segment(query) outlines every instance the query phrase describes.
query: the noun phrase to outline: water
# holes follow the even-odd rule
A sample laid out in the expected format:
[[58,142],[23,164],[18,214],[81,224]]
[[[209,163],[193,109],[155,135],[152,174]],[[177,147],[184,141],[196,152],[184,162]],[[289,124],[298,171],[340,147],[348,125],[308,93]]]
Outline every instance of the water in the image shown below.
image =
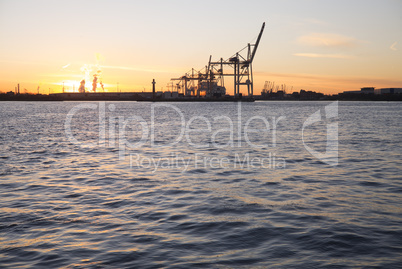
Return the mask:
[[[402,256],[402,152],[400,140],[402,136],[402,104],[382,102],[339,102],[337,118],[325,119],[325,102],[193,103],[158,103],[160,108],[151,103],[123,102],[108,103],[89,102],[1,102],[0,108],[0,267],[9,268],[351,268],[401,268]],[[327,127],[338,122],[338,157],[319,159],[306,150],[306,146],[325,154]],[[66,118],[72,108],[90,103],[94,108],[80,108],[71,118],[71,134],[77,141],[71,140],[65,130]],[[303,124],[315,111],[320,111],[321,120],[304,128],[304,145],[302,135]]]

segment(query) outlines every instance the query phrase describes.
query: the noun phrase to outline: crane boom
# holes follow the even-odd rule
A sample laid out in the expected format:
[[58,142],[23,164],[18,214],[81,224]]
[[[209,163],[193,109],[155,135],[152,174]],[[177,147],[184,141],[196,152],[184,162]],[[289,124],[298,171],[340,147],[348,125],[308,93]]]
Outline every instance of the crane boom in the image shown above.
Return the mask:
[[252,63],[254,57],[259,44],[261,38],[265,27],[265,21],[262,26],[261,30],[259,34],[255,44],[254,45],[254,46],[251,56],[249,60],[250,63]]

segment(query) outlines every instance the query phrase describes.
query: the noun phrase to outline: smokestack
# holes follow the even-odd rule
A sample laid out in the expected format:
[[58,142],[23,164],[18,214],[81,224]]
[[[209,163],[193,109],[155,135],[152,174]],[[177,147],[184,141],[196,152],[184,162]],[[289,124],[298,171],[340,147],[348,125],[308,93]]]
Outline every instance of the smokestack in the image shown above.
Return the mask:
[[20,85],[18,83],[18,90],[17,94],[20,94]]
[[101,80],[100,83],[103,93],[104,91],[104,86]]
[[154,100],[155,98],[155,85],[156,83],[154,78],[152,82],[153,86],[153,96],[152,94]]
[[79,93],[85,93],[85,80],[83,80],[80,82]]
[[92,87],[93,85],[92,91],[95,92],[96,92],[97,84],[97,76],[95,73],[94,77]]

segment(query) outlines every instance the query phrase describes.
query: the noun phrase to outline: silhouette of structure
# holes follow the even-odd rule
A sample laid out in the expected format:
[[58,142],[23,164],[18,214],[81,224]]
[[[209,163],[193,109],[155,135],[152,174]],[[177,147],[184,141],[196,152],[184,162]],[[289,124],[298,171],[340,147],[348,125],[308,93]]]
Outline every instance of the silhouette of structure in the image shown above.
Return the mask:
[[79,93],[85,93],[85,80],[83,80],[80,82]]
[[[247,92],[249,97],[253,97],[253,81],[252,64],[265,27],[265,21],[262,26],[259,34],[255,43],[253,44],[248,43],[243,49],[237,52],[226,60],[222,58],[218,61],[211,61],[212,55],[210,57],[207,66],[198,72],[192,69],[180,78],[173,78],[172,81],[178,81],[176,88],[177,92],[180,92],[186,96],[193,96],[220,97],[226,95],[226,89],[224,83],[224,77],[229,76],[233,76],[234,90],[234,94],[235,98],[241,98],[240,87],[247,86]],[[244,50],[247,50],[247,55],[243,56]],[[196,81],[198,85],[194,85]]]

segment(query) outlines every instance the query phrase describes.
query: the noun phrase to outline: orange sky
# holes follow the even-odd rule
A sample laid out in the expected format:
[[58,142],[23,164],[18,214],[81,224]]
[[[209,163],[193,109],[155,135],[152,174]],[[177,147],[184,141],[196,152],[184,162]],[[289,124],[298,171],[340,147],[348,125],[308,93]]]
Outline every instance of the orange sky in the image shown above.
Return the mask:
[[[402,87],[402,2],[396,0],[374,1],[322,1],[316,0],[294,1],[251,1],[246,3],[238,1],[206,1],[204,5],[186,5],[181,1],[52,1],[45,0],[23,1],[0,0],[0,92],[13,90],[19,82],[22,92],[42,93],[61,92],[63,83],[66,90],[78,89],[80,81],[87,76],[87,87],[91,87],[92,75],[99,71],[106,90],[115,92],[118,87],[122,91],[150,91],[152,78],[157,80],[157,90],[166,90],[171,78],[179,77],[192,68],[199,70],[206,65],[211,54],[213,60],[226,59],[255,39],[259,32],[262,22],[266,21],[266,28],[253,63],[254,79],[254,93],[258,95],[266,81],[274,81],[276,85],[286,84],[288,88],[297,91],[301,89],[318,91],[328,94],[369,86],[378,87]],[[229,93],[233,93],[229,79],[226,84]]]

